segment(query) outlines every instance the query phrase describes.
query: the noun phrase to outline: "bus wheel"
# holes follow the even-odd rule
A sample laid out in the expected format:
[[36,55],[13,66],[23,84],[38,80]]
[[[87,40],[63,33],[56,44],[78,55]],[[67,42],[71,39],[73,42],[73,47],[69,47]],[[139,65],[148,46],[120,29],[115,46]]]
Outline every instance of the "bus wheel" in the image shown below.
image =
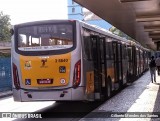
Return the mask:
[[112,91],[112,86],[111,79],[109,76],[108,78],[107,91],[107,97],[110,98],[112,93],[112,92],[111,89]]

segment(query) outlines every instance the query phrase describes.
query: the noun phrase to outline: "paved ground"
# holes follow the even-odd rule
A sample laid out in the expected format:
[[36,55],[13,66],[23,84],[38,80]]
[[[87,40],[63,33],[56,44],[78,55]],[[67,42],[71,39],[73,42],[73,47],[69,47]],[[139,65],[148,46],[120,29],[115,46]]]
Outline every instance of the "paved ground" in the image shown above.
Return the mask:
[[[79,121],[160,121],[160,118],[153,118],[153,117],[157,117],[158,115],[155,113],[151,115],[150,111],[151,112],[159,112],[158,114],[160,114],[160,77],[157,76],[157,82],[155,83],[151,83],[150,79],[151,80],[149,71],[143,75],[143,76],[126,88],[119,93],[118,94],[107,101],[102,105],[86,116]],[[121,115],[119,114],[123,112],[128,112],[127,115]],[[131,116],[132,118],[121,118],[119,117],[124,117],[122,116]],[[118,118],[106,118],[108,115],[113,117],[117,117],[118,115]],[[141,116],[142,117],[147,117],[147,118],[138,118]],[[133,118],[134,117],[139,117],[137,118]],[[151,117],[152,117],[152,118],[148,118],[148,117]],[[97,118],[92,118],[95,117]]]
[[[2,113],[7,112],[7,113],[14,112],[23,112],[27,113],[28,111],[28,113],[37,111],[38,110],[48,107],[53,105],[54,101],[37,102],[15,102],[12,97],[13,96],[8,96],[10,97],[1,98],[0,101],[0,115],[2,115]],[[17,118],[0,118],[0,121],[12,121],[16,119]]]

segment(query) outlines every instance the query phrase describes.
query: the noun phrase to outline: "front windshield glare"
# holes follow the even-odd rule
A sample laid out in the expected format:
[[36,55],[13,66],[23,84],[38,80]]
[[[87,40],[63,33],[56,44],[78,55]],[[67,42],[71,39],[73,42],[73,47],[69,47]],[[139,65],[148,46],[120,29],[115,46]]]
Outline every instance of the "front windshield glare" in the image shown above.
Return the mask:
[[18,29],[18,49],[22,51],[37,51],[52,50],[56,50],[65,49],[73,47],[73,29],[72,25],[66,24],[61,24],[59,25],[55,24],[50,25],[50,24],[48,25],[43,25],[35,26],[23,27]]

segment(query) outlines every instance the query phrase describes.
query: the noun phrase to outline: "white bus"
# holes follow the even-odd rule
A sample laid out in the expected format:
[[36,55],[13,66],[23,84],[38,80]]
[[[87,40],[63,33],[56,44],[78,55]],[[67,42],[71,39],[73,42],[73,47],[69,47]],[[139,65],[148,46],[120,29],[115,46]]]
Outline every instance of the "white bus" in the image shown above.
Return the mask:
[[[117,36],[110,33],[102,29],[85,23],[77,20],[50,20],[44,21],[31,22],[20,24],[14,26],[12,32],[12,48],[11,52],[12,58],[12,68],[13,96],[15,101],[45,101],[49,100],[60,101],[72,101],[89,100],[87,101],[103,100],[109,98],[114,92],[119,90],[127,83],[129,76],[130,69],[136,69],[133,65],[136,63],[135,60],[129,62],[128,57],[128,49],[135,48],[142,52],[139,54],[143,54],[143,51],[145,51],[142,46],[138,46],[130,41]],[[133,56],[137,57],[135,52],[129,56]],[[147,69],[146,66],[140,73]],[[130,63],[132,66],[129,66]],[[134,49],[131,51],[135,51]]]

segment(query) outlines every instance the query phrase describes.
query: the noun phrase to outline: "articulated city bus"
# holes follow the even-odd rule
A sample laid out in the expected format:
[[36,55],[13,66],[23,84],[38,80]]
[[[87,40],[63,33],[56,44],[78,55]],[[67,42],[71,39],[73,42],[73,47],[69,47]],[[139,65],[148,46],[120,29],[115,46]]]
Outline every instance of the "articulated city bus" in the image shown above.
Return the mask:
[[49,100],[62,101],[81,101],[85,100],[89,101],[102,100],[109,98],[114,92],[120,90],[124,85],[133,80],[134,77],[138,77],[140,75],[146,70],[148,69],[148,50],[139,45],[134,42],[125,39],[112,34],[109,32],[100,28],[85,23],[77,20],[49,20],[47,21],[43,21],[31,22],[15,25],[12,32],[12,48],[11,52],[12,56],[12,68],[13,96],[15,101],[45,101]]

